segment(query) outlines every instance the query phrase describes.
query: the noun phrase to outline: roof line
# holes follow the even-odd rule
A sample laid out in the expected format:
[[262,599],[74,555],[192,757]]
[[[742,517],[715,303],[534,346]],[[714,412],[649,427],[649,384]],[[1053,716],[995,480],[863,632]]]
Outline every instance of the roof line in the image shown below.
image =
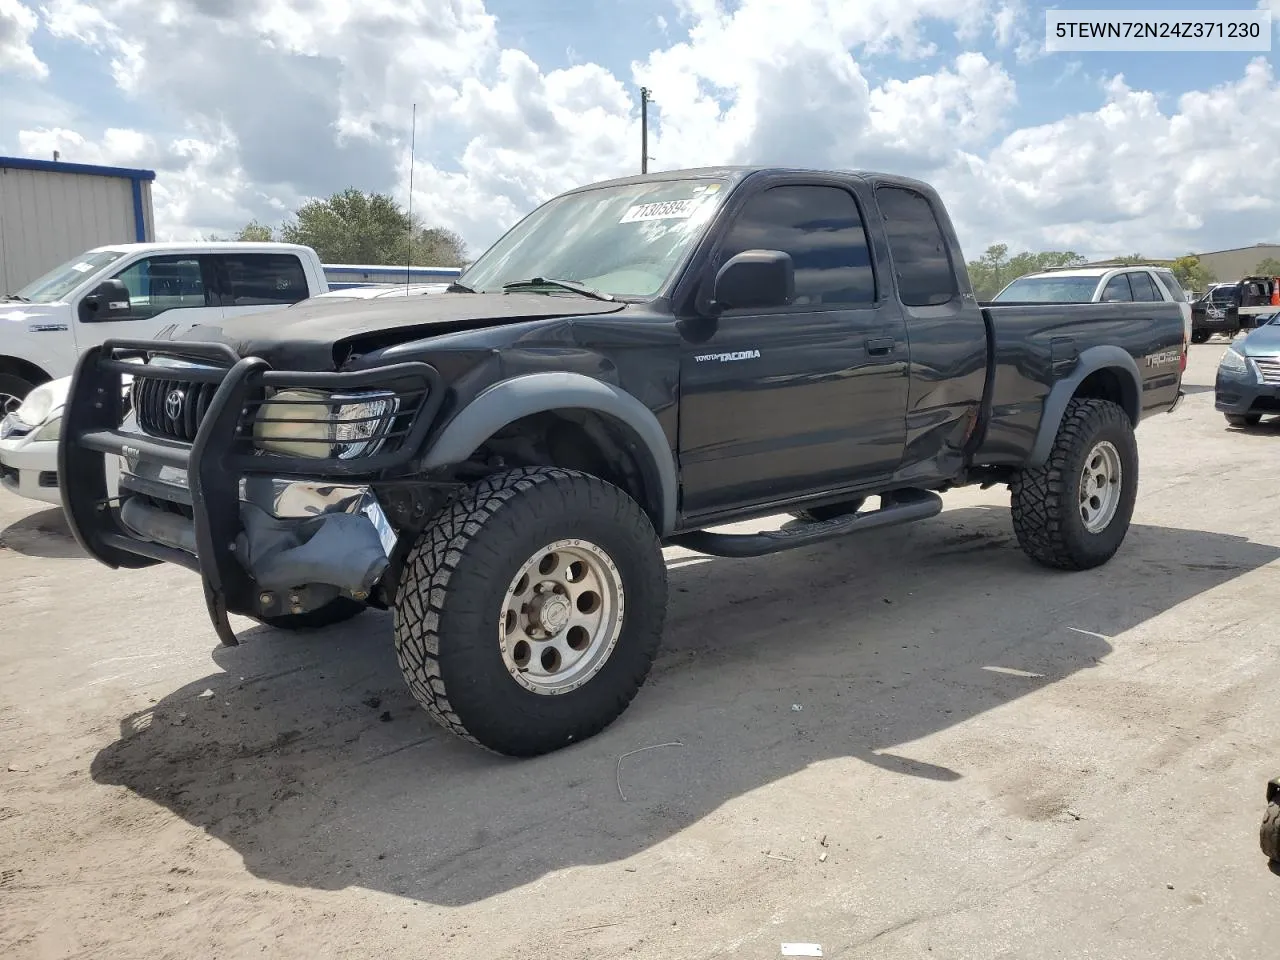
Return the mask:
[[1280,243],[1266,242],[1252,245],[1211,251],[1195,254],[1195,256],[1202,256],[1245,251],[1252,250],[1256,250],[1261,247],[1270,248],[1280,247]]
[[13,157],[0,157],[0,169],[11,169],[124,178],[136,181],[153,181],[156,177],[155,171],[150,170],[63,162]]

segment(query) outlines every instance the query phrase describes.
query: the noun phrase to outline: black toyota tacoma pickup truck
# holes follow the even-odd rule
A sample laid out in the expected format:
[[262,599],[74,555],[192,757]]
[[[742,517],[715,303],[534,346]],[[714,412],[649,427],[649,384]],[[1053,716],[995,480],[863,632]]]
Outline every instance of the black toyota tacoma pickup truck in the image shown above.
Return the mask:
[[[67,403],[59,455],[64,510],[80,544],[105,565],[132,568],[173,561],[200,573],[211,618],[224,643],[236,643],[229,613],[288,629],[338,623],[370,606],[393,611],[395,649],[412,694],[445,728],[499,753],[530,757],[597,734],[625,710],[646,678],[663,632],[667,595],[664,544],[727,557],[751,557],[935,516],[944,490],[968,484],[1008,485],[1017,540],[1034,561],[1072,571],[1105,564],[1127,535],[1139,477],[1134,427],[1178,403],[1187,347],[1177,302],[978,304],[948,212],[930,185],[892,175],[717,167],[619,179],[573,190],[542,205],[503,236],[443,294],[300,304],[142,342],[110,341],[82,355]],[[786,514],[793,519],[757,533],[714,533],[713,526]],[[108,497],[104,457],[120,457],[119,497]]]

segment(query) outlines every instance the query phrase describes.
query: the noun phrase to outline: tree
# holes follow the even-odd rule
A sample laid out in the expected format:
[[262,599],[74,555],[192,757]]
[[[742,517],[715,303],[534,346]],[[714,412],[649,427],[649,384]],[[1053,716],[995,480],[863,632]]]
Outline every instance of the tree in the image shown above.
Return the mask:
[[206,239],[211,242],[226,242],[230,241],[249,242],[270,242],[274,239],[272,229],[268,226],[261,224],[255,219],[240,229],[235,237],[229,238],[214,234],[209,235]]
[[1198,293],[1203,292],[1215,279],[1214,274],[1193,254],[1188,254],[1175,260],[1171,268],[1175,276],[1183,288]]
[[259,222],[255,219],[241,229],[236,239],[240,241],[255,242],[271,242],[274,238],[272,228]]
[[1010,282],[1018,277],[1054,268],[1079,265],[1086,262],[1084,257],[1072,251],[1047,251],[1036,253],[1024,251],[1012,257],[1008,256],[1008,245],[996,244],[987,248],[981,257],[967,265],[975,294],[979,300],[990,299]]
[[[465,244],[457,234],[443,228],[424,228],[417,216],[411,218],[391,196],[378,193],[364,193],[353,186],[324,200],[313,200],[299,208],[292,219],[283,224],[280,230],[281,239],[287,242],[303,244],[314,248],[324,263],[375,264],[400,264],[458,266],[466,260]],[[412,232],[414,241],[410,250],[409,238]]]
[[1148,263],[1150,261],[1140,253],[1137,253],[1115,258],[1114,263],[1119,266],[1134,266]]
[[1274,277],[1280,276],[1280,261],[1272,257],[1267,257],[1257,264],[1253,271],[1253,276]]

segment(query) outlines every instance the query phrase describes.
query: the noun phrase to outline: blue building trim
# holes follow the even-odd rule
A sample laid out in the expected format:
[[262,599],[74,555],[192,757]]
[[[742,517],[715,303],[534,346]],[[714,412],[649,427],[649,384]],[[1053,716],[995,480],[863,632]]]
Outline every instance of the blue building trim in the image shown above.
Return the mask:
[[134,177],[131,181],[133,208],[135,220],[135,236],[138,243],[148,242],[142,192],[142,180]]
[[143,181],[154,181],[156,177],[155,171],[150,170],[60,162],[26,158],[0,157],[0,170],[9,169],[56,173],[110,177],[131,180],[136,242],[148,241],[142,190]]
[[153,181],[157,175],[151,170],[69,163],[26,158],[0,157],[0,169],[10,169],[103,176],[130,179],[137,181]]

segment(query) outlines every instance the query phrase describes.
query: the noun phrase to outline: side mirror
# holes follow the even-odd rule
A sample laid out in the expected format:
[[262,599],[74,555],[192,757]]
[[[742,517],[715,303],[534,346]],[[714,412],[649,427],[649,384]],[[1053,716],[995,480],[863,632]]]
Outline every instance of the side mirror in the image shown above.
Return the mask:
[[82,299],[79,308],[79,317],[82,322],[89,323],[126,319],[131,313],[130,294],[124,282],[118,279],[109,279],[103,281],[89,294]]
[[771,250],[749,250],[732,257],[719,270],[715,278],[712,295],[716,307],[721,310],[779,307],[792,303],[795,296],[794,264],[788,253]]

